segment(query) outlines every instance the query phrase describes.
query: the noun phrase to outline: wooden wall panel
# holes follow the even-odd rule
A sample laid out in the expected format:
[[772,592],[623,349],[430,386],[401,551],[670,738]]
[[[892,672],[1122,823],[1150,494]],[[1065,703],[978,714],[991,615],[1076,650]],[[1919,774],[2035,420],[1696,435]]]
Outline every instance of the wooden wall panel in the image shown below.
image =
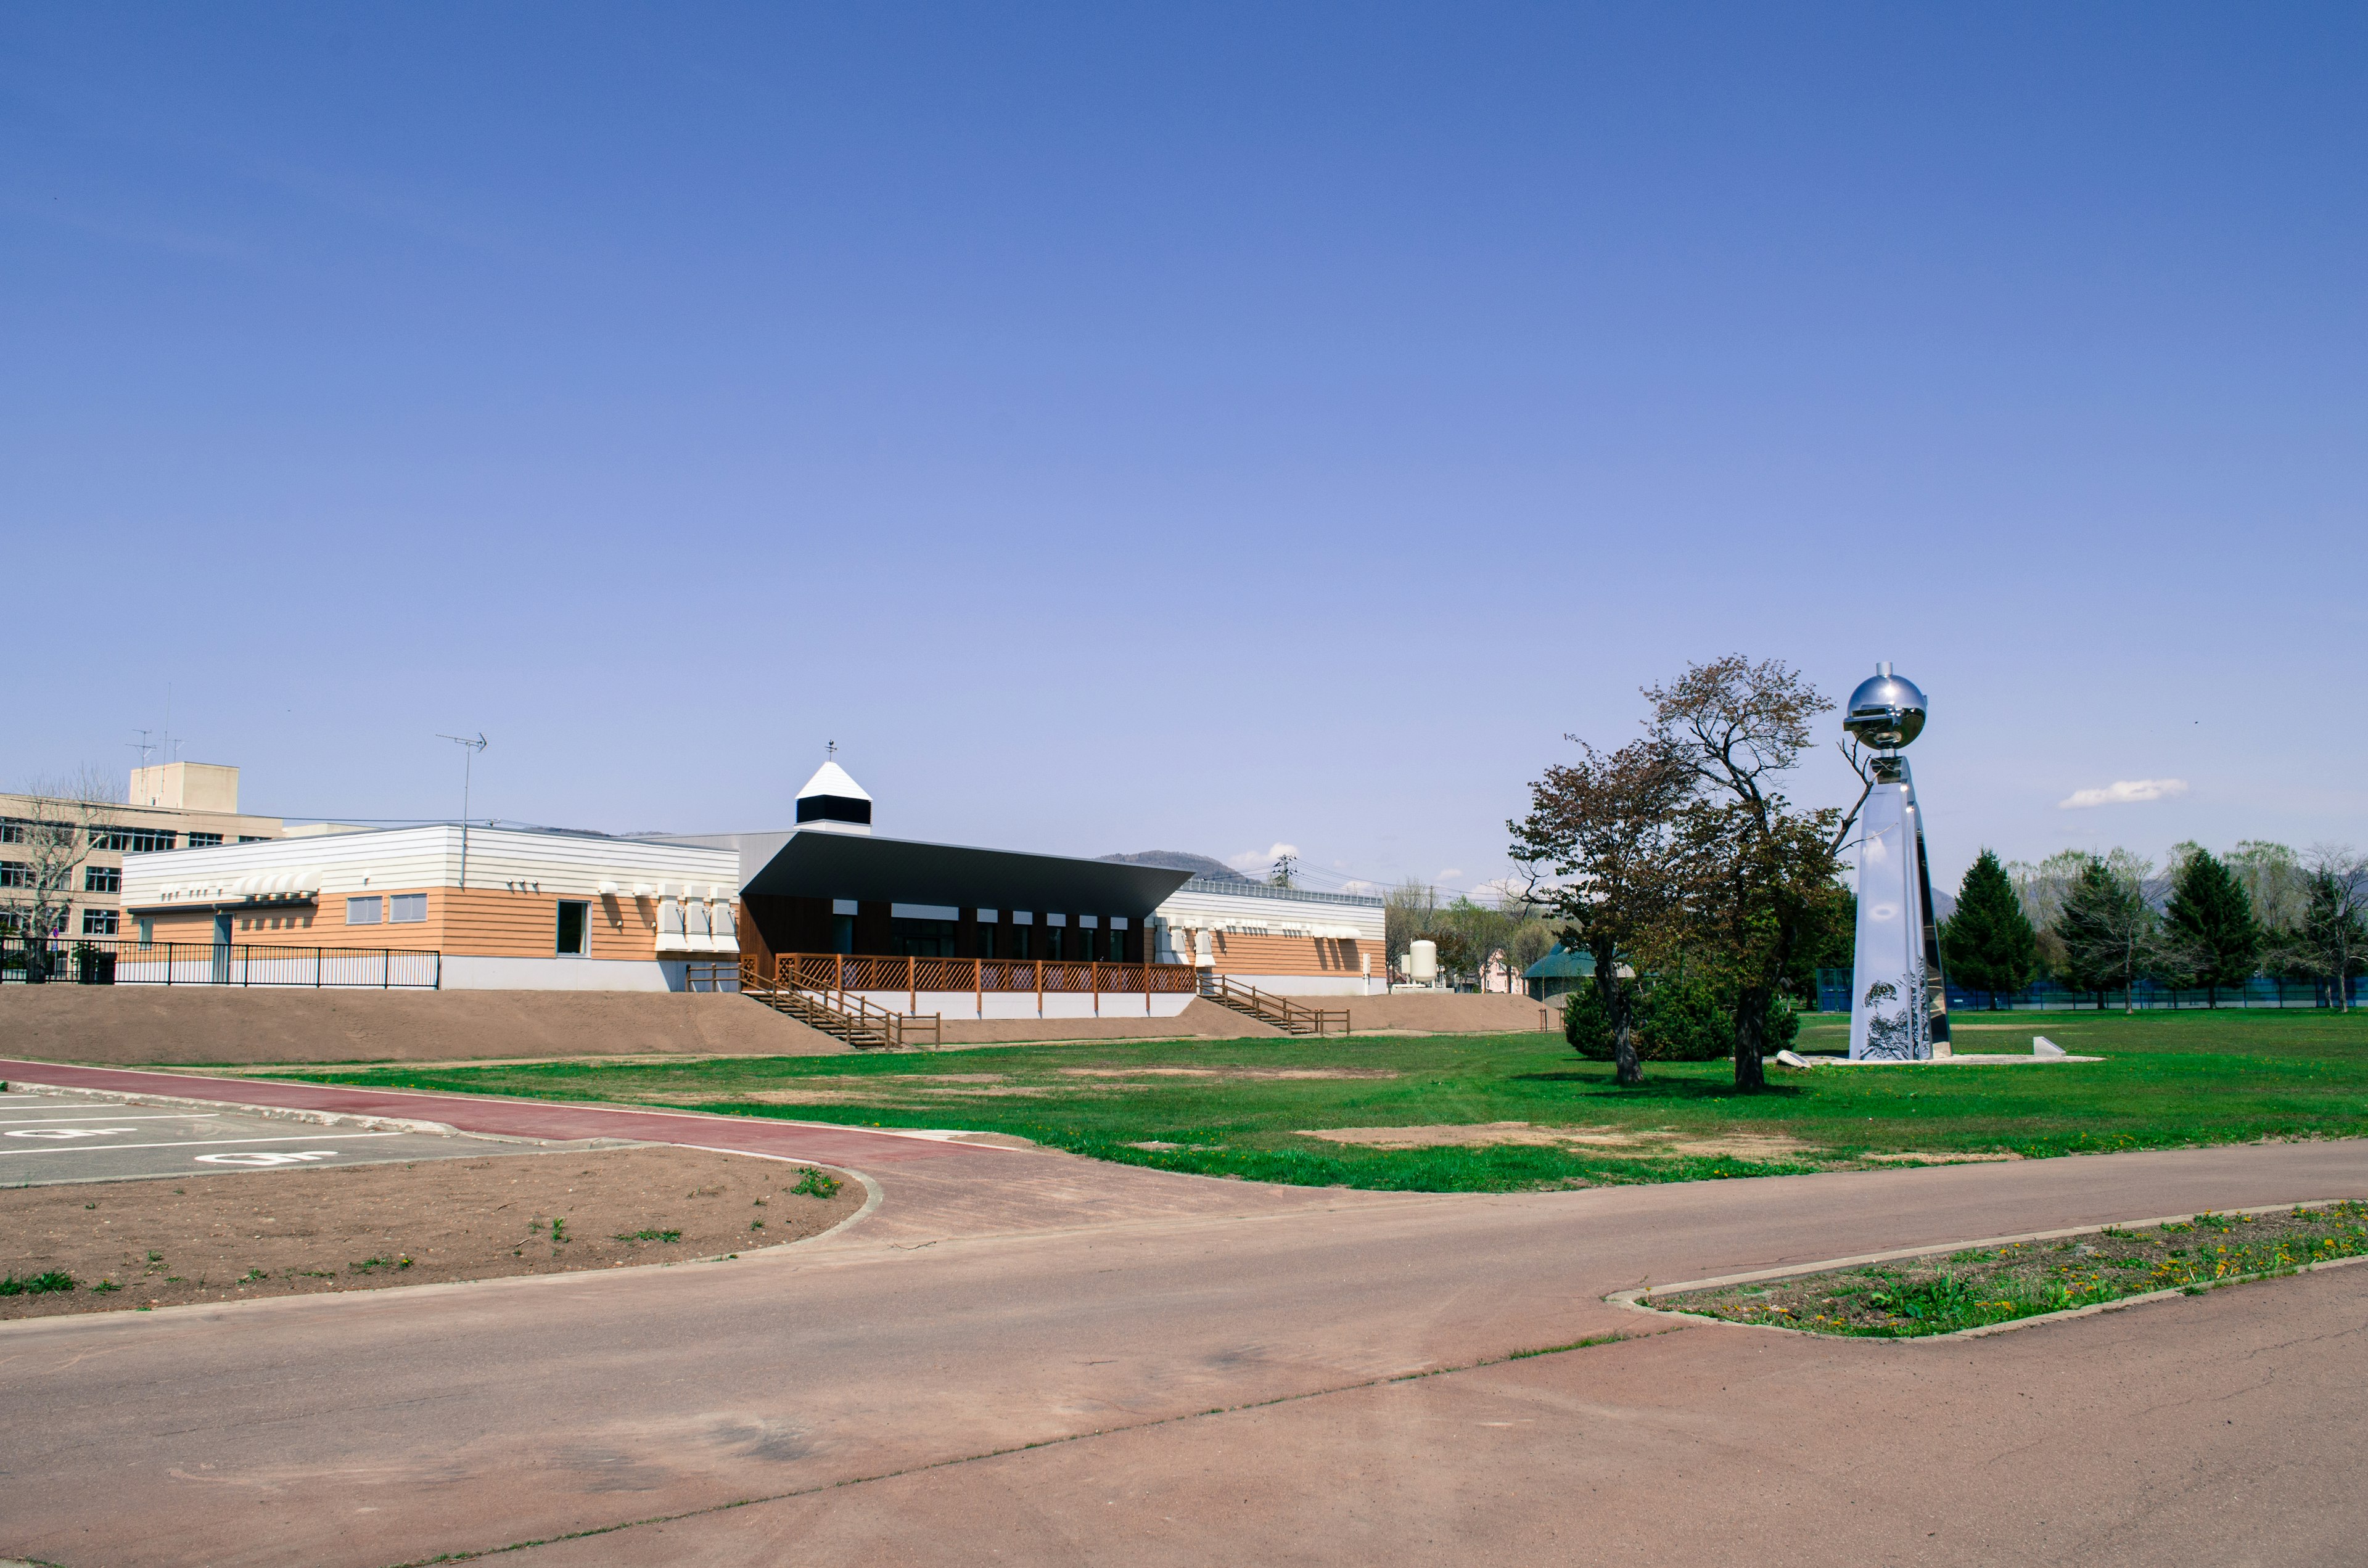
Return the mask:
[[1217,933],[1212,934],[1213,966],[1217,973],[1325,976],[1362,974],[1362,955],[1372,952],[1376,977],[1385,977],[1386,967],[1379,941]]

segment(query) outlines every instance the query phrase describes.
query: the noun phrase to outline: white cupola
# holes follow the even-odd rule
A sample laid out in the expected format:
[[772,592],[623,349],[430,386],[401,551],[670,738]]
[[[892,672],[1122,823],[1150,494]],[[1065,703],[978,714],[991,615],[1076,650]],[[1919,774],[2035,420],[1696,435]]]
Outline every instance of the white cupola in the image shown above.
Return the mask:
[[796,820],[799,829],[869,835],[872,818],[872,799],[837,762],[826,760],[800,790],[796,802]]

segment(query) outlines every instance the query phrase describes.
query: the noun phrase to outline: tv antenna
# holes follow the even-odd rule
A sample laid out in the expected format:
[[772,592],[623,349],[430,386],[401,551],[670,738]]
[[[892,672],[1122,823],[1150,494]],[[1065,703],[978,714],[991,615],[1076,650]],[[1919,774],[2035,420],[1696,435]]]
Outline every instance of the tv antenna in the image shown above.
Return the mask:
[[489,743],[482,732],[474,738],[439,733],[438,738],[446,739],[464,747],[464,783],[461,845],[459,886],[465,889],[466,878],[471,780],[474,756],[483,751]]
[[147,739],[154,731],[151,729],[140,729],[136,732],[142,738],[137,743],[124,743],[129,749],[133,749],[140,754],[140,767],[143,768],[147,767],[149,755],[157,747]]

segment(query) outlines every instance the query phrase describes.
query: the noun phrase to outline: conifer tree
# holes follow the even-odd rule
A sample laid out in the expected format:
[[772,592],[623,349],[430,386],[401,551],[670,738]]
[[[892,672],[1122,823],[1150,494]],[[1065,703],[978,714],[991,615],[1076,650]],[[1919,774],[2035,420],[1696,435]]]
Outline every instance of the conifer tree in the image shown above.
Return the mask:
[[2065,981],[2075,989],[2094,994],[2100,1011],[2108,990],[2118,986],[2124,994],[2124,1013],[2134,1010],[2135,981],[2156,949],[2155,916],[2143,897],[2137,879],[2117,876],[2104,859],[2091,857],[2065,894],[2054,928],[2066,952]]
[[2199,847],[2179,868],[2175,891],[2166,912],[2166,925],[2193,967],[2196,981],[2207,987],[2207,1005],[2215,1006],[2218,988],[2241,985],[2254,974],[2262,947],[2262,931],[2243,887],[2222,861]]
[[1989,994],[1991,1010],[1997,1010],[1998,994],[2019,992],[2031,981],[2036,960],[2036,934],[2005,870],[1994,852],[1985,847],[1963,878],[1955,913],[1942,929],[1943,958],[1949,972],[1958,984]]

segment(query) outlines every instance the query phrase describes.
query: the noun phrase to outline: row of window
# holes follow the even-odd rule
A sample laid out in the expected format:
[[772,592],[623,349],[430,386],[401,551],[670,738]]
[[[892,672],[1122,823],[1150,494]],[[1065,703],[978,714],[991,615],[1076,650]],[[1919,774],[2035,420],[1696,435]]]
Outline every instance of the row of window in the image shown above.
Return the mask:
[[346,902],[346,925],[350,926],[370,926],[381,924],[424,923],[427,917],[427,898],[425,892],[382,896],[377,895],[348,897]]
[[[225,834],[192,831],[182,836],[171,829],[101,826],[93,830],[90,836],[91,848],[103,851],[145,853],[172,850],[184,840],[189,848],[219,846],[227,842]],[[26,843],[29,832],[40,824],[26,819],[0,818],[0,843]],[[268,841],[264,835],[239,835],[236,841],[242,844]]]

